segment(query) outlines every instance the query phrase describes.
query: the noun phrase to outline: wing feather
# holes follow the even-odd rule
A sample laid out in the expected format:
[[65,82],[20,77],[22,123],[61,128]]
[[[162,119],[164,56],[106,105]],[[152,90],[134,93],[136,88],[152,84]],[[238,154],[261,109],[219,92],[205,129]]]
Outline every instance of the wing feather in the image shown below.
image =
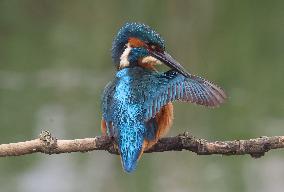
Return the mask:
[[210,107],[216,107],[223,103],[227,97],[224,91],[219,87],[213,83],[207,80],[197,76],[192,75],[191,77],[187,78],[177,72],[173,70],[167,72],[162,74],[158,74],[155,83],[157,88],[153,94],[147,98],[146,98],[144,107],[146,106],[145,120],[148,120],[154,117],[160,110],[163,106],[170,102],[177,101],[181,101],[194,103]]

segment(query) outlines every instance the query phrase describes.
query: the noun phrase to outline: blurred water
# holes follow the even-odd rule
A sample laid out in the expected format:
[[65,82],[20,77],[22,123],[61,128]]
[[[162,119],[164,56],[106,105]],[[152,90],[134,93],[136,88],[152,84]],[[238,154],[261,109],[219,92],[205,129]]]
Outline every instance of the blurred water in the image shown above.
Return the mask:
[[[191,72],[205,77],[216,82],[228,92],[229,98],[228,102],[220,108],[214,110],[188,104],[175,103],[175,119],[173,128],[169,134],[174,135],[187,131],[198,137],[212,140],[231,139],[242,139],[264,135],[283,135],[284,115],[284,89],[283,84],[284,62],[284,3],[280,1],[269,2],[265,1],[168,1],[63,1],[57,2],[40,0],[14,1],[1,0],[0,5],[0,143],[16,142],[34,138],[43,130],[48,129],[57,137],[66,139],[90,137],[100,134],[100,122],[101,116],[100,99],[103,88],[112,78],[115,72],[111,63],[110,51],[112,39],[120,26],[127,21],[145,22],[157,30],[165,38],[168,51]],[[176,152],[145,154],[140,162],[136,172],[128,175],[122,171],[119,157],[102,151],[98,152],[52,155],[33,154],[28,156],[0,159],[0,191],[155,191],[248,191],[281,191],[284,187],[282,180],[284,173],[284,167],[281,162],[283,158],[283,150],[278,150],[256,160],[246,156],[233,157],[213,156],[198,156],[189,152]]]

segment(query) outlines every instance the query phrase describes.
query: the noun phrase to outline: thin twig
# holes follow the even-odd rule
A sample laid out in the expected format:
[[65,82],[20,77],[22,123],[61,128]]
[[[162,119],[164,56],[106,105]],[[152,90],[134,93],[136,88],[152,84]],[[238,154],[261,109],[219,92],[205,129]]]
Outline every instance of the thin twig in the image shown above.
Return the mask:
[[[210,155],[214,154],[231,155],[239,155],[250,154],[252,157],[257,158],[262,156],[270,150],[284,148],[284,136],[274,136],[270,137],[264,136],[257,138],[245,140],[223,141],[216,141],[212,142],[202,139],[198,139],[187,133],[186,133],[173,137],[169,137],[160,139],[157,144],[147,151],[145,153],[188,150],[200,155]],[[116,146],[113,138],[105,136],[98,136],[93,138],[89,138],[69,140],[60,140],[52,137],[49,131],[43,131],[38,138],[33,140],[15,143],[5,144],[0,144],[0,157],[13,156],[17,156],[35,153],[55,154],[77,152],[84,152],[98,150],[105,150],[113,154],[118,154],[118,150]]]

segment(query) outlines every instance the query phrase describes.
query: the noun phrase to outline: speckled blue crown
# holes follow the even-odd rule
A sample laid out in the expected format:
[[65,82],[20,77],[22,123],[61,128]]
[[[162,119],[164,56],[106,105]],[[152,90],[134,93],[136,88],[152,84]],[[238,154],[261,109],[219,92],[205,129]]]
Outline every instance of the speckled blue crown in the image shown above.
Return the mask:
[[117,68],[119,67],[120,57],[124,50],[125,43],[126,45],[127,43],[129,38],[132,37],[138,38],[143,41],[146,42],[159,45],[160,47],[164,49],[165,48],[164,41],[160,35],[155,31],[148,26],[144,24],[140,23],[126,23],[119,31],[115,38],[114,39],[112,45],[112,57],[113,61]]

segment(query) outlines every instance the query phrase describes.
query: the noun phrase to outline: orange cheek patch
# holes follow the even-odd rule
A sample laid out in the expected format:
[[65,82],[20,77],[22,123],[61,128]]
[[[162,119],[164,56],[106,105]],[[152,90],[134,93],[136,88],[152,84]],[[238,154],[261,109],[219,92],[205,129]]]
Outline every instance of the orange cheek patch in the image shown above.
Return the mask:
[[138,62],[138,65],[144,68],[146,68],[152,70],[157,71],[155,67],[154,68],[155,63],[143,63],[141,60],[141,58]]
[[144,43],[144,42],[137,38],[131,37],[128,39],[128,41],[131,47],[143,47],[147,45]]

